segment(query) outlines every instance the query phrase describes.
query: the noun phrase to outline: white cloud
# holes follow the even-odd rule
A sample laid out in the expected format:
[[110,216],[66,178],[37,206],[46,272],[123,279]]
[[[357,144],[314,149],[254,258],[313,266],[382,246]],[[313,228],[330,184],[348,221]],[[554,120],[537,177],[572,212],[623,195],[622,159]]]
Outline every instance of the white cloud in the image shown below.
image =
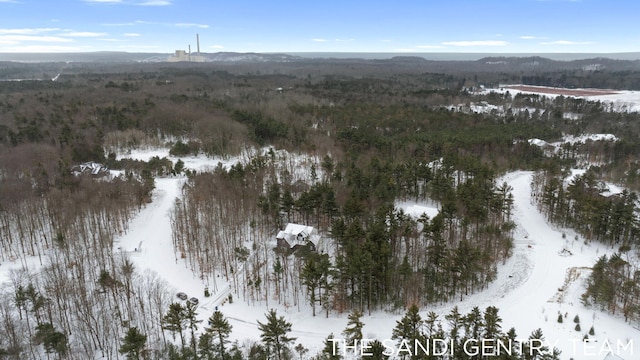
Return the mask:
[[30,52],[28,53],[37,53],[60,52],[77,52],[87,50],[80,47],[65,46],[47,45],[29,45],[31,46],[4,47],[0,47],[0,52],[15,53],[17,52],[22,53]]
[[124,26],[147,25],[153,25],[168,26],[184,28],[209,28],[209,25],[205,24],[191,23],[168,23],[156,22],[140,20],[135,20],[137,21],[122,23],[104,23],[100,25],[105,26]]
[[57,28],[22,28],[20,29],[0,29],[0,35],[5,34],[31,35],[40,34],[45,32],[49,32],[58,31],[61,29]]
[[137,0],[132,1],[116,0],[83,0],[84,2],[89,3],[109,4],[112,5],[121,4],[126,5],[149,6],[167,6],[172,5],[171,0],[141,0],[143,1]]
[[160,0],[149,0],[140,3],[136,3],[135,5],[146,6],[167,6],[171,5],[171,2],[170,1]]
[[507,46],[509,43],[505,41],[493,40],[487,40],[483,41],[453,41],[445,42],[441,43],[444,45],[451,46],[465,47],[478,46]]
[[0,0],[0,3],[19,3],[18,1],[12,0]]
[[62,34],[65,36],[74,37],[99,37],[108,36],[108,34],[107,33],[89,32],[68,32],[70,33],[66,33]]
[[67,38],[56,36],[43,36],[21,35],[0,35],[0,42],[6,43],[10,43],[15,44],[26,41],[41,42],[73,42],[73,40]]
[[123,36],[130,37],[138,37],[142,35],[138,33],[137,33],[124,33]]
[[124,49],[143,50],[156,49],[160,48],[158,47],[160,46],[152,45],[122,45],[117,48]]
[[592,42],[580,42],[564,40],[559,40],[555,41],[547,42],[542,42],[539,44],[544,45],[589,45],[594,43]]
[[311,39],[311,41],[316,42],[328,42],[328,40],[327,39],[319,38],[313,38],[315,39]]
[[421,49],[439,49],[444,48],[444,46],[438,45],[419,45],[415,47]]
[[140,23],[141,22],[130,22],[128,23],[106,23],[100,24],[103,26],[133,26]]
[[118,4],[123,3],[122,0],[83,0],[84,2],[91,3],[97,3],[114,4]]
[[203,28],[207,28],[210,26],[205,24],[187,23],[177,23],[173,25],[177,27],[192,27]]
[[547,39],[546,37],[542,37],[526,35],[527,36],[520,36],[520,39],[527,40],[534,40]]

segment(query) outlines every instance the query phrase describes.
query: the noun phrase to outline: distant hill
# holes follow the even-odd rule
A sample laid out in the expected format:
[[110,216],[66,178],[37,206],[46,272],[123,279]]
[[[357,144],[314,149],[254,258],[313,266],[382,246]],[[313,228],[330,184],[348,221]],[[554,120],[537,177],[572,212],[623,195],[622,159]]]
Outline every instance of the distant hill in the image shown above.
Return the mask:
[[613,71],[636,71],[640,70],[640,60],[623,60],[600,57],[566,61],[551,60],[551,59],[538,56],[532,57],[487,57],[476,61],[478,70],[487,71],[495,70],[504,71],[551,71],[568,70],[601,71],[606,70]]
[[152,53],[140,53],[118,52],[82,52],[78,53],[0,53],[0,61],[24,62],[29,63],[52,62],[114,62],[118,63],[125,62],[140,62],[149,59],[167,58],[170,54]]
[[[578,61],[591,61],[595,59],[601,59],[604,66],[618,67],[625,61],[640,61],[640,52],[630,53],[595,54],[491,54],[469,53],[421,53],[415,54],[395,53],[253,53],[220,52],[216,53],[199,53],[210,62],[283,62],[317,60],[378,60],[417,64],[429,62],[476,62],[488,65],[504,65],[508,67],[524,68],[534,66],[564,67],[553,62],[571,66],[576,65]],[[0,53],[0,61],[6,61],[32,63],[45,62],[114,62],[118,63],[129,62],[164,62],[174,54],[164,53],[149,53],[113,52],[105,51],[103,52],[57,53]]]
[[[90,63],[94,62],[111,63],[146,62],[165,62],[174,54],[158,53],[140,53],[118,52],[87,52],[83,53],[0,53],[0,61],[7,61],[29,63],[56,62],[85,62]],[[302,58],[297,56],[285,54],[248,53],[221,52],[217,53],[200,53],[199,55],[211,62],[258,62],[275,61],[280,62],[297,60]]]

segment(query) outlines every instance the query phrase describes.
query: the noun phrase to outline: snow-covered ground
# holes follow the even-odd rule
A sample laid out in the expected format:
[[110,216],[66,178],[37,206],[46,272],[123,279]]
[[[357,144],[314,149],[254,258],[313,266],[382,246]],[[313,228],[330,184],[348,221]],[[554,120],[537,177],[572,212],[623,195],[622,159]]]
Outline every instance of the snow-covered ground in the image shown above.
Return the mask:
[[[615,112],[640,112],[640,91],[616,90],[612,90],[613,94],[592,95],[582,96],[571,95],[567,97],[583,98],[590,101],[599,101],[608,105],[607,110]],[[508,92],[513,95],[518,93],[535,94],[551,98],[559,97],[559,94],[554,94],[547,91],[542,91],[538,92],[531,90],[526,91],[515,89],[511,87],[502,87],[494,89],[485,89],[484,92],[489,92],[504,93]],[[593,89],[574,89],[577,90],[581,90],[588,91]],[[543,87],[538,88],[553,89],[555,88]]]
[[427,215],[429,219],[432,219],[438,214],[439,210],[438,206],[435,204],[423,204],[412,202],[408,202],[396,202],[395,207],[403,210],[407,214],[415,218],[420,218],[423,214]]
[[555,142],[550,143],[540,139],[530,139],[528,143],[541,147],[546,147],[548,146],[552,148],[556,154],[560,148],[564,144],[575,144],[580,143],[584,144],[588,141],[610,141],[614,142],[618,140],[616,136],[612,134],[585,134],[580,136],[565,135],[561,141]]
[[[499,267],[497,279],[486,289],[462,300],[421,309],[423,316],[429,311],[434,311],[442,317],[456,304],[463,314],[478,306],[483,310],[488,306],[498,306],[505,330],[515,327],[520,337],[525,338],[535,329],[541,328],[550,344],[562,350],[561,359],[602,359],[609,350],[627,360],[635,359],[640,352],[631,353],[634,345],[640,347],[640,331],[618,317],[582,305],[580,300],[590,268],[600,256],[613,250],[595,243],[589,245],[570,231],[556,228],[548,224],[532,203],[530,188],[532,172],[513,172],[498,181],[513,186],[514,204],[514,219],[517,225],[513,256]],[[221,305],[229,290],[227,284],[218,280],[214,287],[213,279],[200,279],[191,273],[182,260],[176,258],[172,247],[169,213],[183,179],[177,178],[158,179],[153,202],[133,220],[129,233],[119,240],[119,246],[127,252],[140,247],[132,256],[138,267],[156,271],[178,290],[201,299],[200,317],[205,320],[217,305],[233,326],[232,338],[242,343],[248,340],[257,341],[260,337],[257,321],[264,321],[264,315],[268,310],[266,305],[249,305],[235,295],[233,303]],[[276,310],[294,324],[292,334],[314,354],[321,349],[323,339],[332,333],[339,339],[347,323],[346,314],[313,317],[307,304]],[[378,312],[363,317],[364,326],[363,333],[367,338],[388,339],[401,314]],[[437,214],[437,208],[413,203],[399,203],[399,207],[415,217],[426,212],[431,218]],[[195,160],[182,159],[189,166],[197,168],[215,167],[218,161],[203,158]],[[596,334],[589,337],[595,341],[586,345],[581,340],[593,325]],[[207,284],[215,294],[208,299],[202,298],[203,290]],[[575,331],[574,316],[580,316],[582,332]],[[557,323],[558,314],[563,314],[564,323]]]
[[[556,228],[548,224],[532,202],[530,187],[532,172],[519,171],[508,174],[497,182],[505,182],[513,188],[514,202],[513,220],[517,224],[513,254],[504,264],[499,265],[497,279],[484,290],[458,301],[421,308],[423,318],[428,311],[435,311],[442,318],[456,305],[464,315],[477,305],[482,310],[489,306],[499,307],[503,331],[515,326],[520,338],[526,338],[534,329],[541,328],[549,344],[562,350],[561,359],[587,360],[604,358],[609,351],[626,360],[637,359],[640,353],[640,332],[637,325],[628,324],[619,316],[613,316],[599,310],[583,306],[580,300],[591,267],[599,257],[614,251],[596,243],[587,244],[570,230]],[[184,177],[157,178],[152,202],[132,220],[128,232],[115,241],[114,253],[127,253],[138,269],[155,271],[170,284],[175,292],[181,291],[200,299],[199,318],[206,321],[217,306],[233,325],[232,339],[240,342],[259,341],[260,336],[256,321],[264,321],[267,305],[250,305],[234,293],[234,303],[223,303],[230,291],[229,285],[220,278],[201,278],[188,269],[184,260],[176,257],[171,238],[170,211],[175,201],[180,195],[180,186],[185,181]],[[348,322],[345,314],[330,313],[328,319],[321,314],[312,318],[310,306],[303,304],[286,308],[269,303],[269,307],[274,307],[293,324],[291,335],[310,350],[309,355],[313,355],[322,348],[324,339],[332,332],[339,339]],[[375,313],[362,317],[364,338],[389,339],[397,322],[403,314]],[[238,159],[221,160],[202,157],[182,158],[188,168],[202,171],[216,167],[219,162],[226,166]],[[430,204],[398,203],[399,207],[415,217],[426,212],[432,218],[438,209]],[[123,156],[141,159],[168,156],[168,150],[131,152]],[[3,263],[0,269],[0,281],[7,281],[10,268],[19,268],[20,264]],[[592,325],[596,331],[589,344],[582,343],[582,339]],[[580,317],[581,331],[574,331],[573,317]],[[202,296],[207,285],[214,295],[206,299]],[[557,323],[558,314],[563,316],[564,322]]]

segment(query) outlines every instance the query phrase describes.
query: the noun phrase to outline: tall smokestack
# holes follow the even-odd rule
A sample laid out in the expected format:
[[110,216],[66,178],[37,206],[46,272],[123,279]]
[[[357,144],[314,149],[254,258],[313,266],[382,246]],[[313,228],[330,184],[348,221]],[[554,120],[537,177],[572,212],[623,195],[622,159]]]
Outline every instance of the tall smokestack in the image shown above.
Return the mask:
[[200,51],[200,45],[199,38],[199,34],[195,35],[197,36],[197,52],[199,55]]

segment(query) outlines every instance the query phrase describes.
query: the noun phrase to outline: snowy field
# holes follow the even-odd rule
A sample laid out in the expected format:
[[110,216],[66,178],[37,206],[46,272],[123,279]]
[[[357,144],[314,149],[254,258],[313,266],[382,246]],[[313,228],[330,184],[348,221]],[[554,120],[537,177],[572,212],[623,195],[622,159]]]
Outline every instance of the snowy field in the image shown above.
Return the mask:
[[[640,359],[640,331],[637,324],[628,324],[619,316],[613,316],[599,310],[583,306],[580,300],[591,267],[599,257],[615,250],[593,243],[588,245],[571,231],[557,228],[548,224],[532,203],[530,187],[532,172],[517,171],[497,180],[513,187],[514,203],[514,220],[517,224],[513,254],[504,264],[499,265],[497,279],[485,289],[458,301],[434,305],[420,309],[423,319],[428,311],[435,311],[442,319],[456,304],[463,315],[477,305],[482,310],[489,306],[498,306],[504,332],[514,326],[520,338],[526,338],[534,329],[541,328],[549,345],[554,346],[562,351],[561,359],[573,360],[602,359],[610,352],[625,360]],[[157,178],[153,199],[131,222],[129,230],[114,243],[114,252],[128,254],[138,269],[154,272],[169,283],[175,292],[181,291],[200,299],[199,318],[205,321],[217,307],[223,312],[233,327],[232,338],[241,344],[261,339],[256,321],[264,321],[266,312],[273,306],[293,324],[292,336],[309,349],[309,355],[314,355],[322,348],[324,339],[332,332],[339,339],[347,323],[347,314],[330,313],[327,319],[321,314],[312,318],[310,306],[305,304],[287,308],[277,306],[276,302],[253,306],[248,304],[237,294],[233,294],[233,304],[224,301],[231,292],[229,284],[219,278],[201,278],[190,271],[183,260],[176,257],[171,238],[170,212],[174,203],[180,196],[180,187],[187,178],[179,177]],[[362,317],[364,338],[389,339],[397,322],[403,314],[376,312]],[[181,157],[187,168],[200,171],[214,168],[220,164],[228,166],[239,159],[214,159],[203,157]],[[423,212],[432,218],[439,210],[431,204],[407,203],[396,204],[408,214],[419,217]],[[136,151],[121,156],[145,160],[155,156],[168,156],[168,150]],[[3,263],[0,269],[0,281],[6,282],[10,269],[22,267],[20,263]],[[596,334],[589,338],[593,341],[584,345],[582,338],[592,325]],[[580,316],[582,332],[574,331],[573,317]],[[206,286],[214,295],[208,298],[202,297]],[[564,319],[563,323],[556,322],[560,313]],[[174,163],[177,158],[169,157]]]
[[[611,90],[612,93],[605,93],[597,95],[564,95],[569,97],[582,98],[591,101],[599,101],[608,105],[608,110],[615,112],[640,112],[640,91]],[[529,88],[540,88],[540,91],[530,90],[519,90],[515,88],[523,85],[506,85],[496,89],[486,89],[485,92],[494,92],[503,94],[507,92],[514,94],[519,93],[536,94],[552,98],[560,95],[566,89],[538,86],[540,87],[526,86]],[[595,89],[570,89],[580,91],[589,92]]]

